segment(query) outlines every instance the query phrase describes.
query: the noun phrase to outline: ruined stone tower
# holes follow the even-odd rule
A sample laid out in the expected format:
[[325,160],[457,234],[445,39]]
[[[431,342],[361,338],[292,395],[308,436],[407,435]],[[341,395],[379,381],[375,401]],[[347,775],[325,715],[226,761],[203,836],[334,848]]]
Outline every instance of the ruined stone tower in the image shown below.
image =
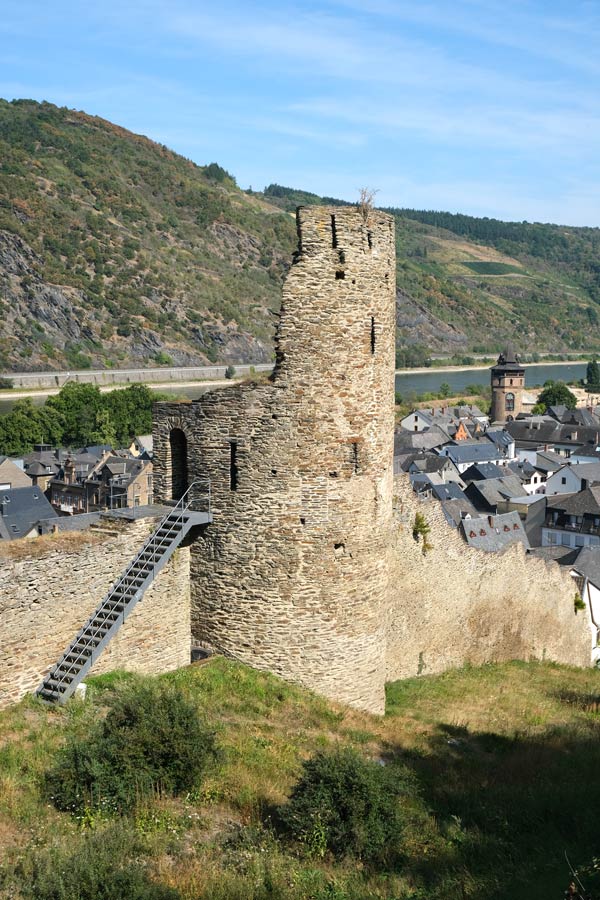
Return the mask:
[[510,343],[504,352],[500,354],[496,365],[491,368],[491,383],[492,395],[491,418],[492,422],[502,423],[515,418],[522,411],[523,397],[522,399],[525,383],[525,370]]
[[154,430],[156,495],[163,500],[177,498],[196,477],[211,481],[213,521],[193,543],[191,560],[192,632],[197,642],[305,685],[329,697],[374,712],[383,712],[386,644],[385,632],[388,589],[388,555],[392,525],[392,479],[394,411],[395,256],[393,218],[371,209],[365,216],[355,208],[310,207],[297,210],[299,247],[284,287],[276,343],[276,365],[269,381],[243,383],[211,391],[192,403],[156,403]]

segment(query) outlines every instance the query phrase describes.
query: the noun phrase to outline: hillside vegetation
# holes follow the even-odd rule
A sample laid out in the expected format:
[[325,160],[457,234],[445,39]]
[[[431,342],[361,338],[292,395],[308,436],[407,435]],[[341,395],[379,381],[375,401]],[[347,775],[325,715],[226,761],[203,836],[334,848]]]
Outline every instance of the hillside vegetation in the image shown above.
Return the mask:
[[0,101],[0,368],[13,369],[121,365],[183,364],[224,360],[268,361],[271,357],[272,310],[279,307],[281,282],[296,243],[294,218],[241,192],[230,175],[216,164],[200,167],[159,145],[98,118],[45,103]]
[[598,851],[596,819],[600,798],[600,672],[547,664],[513,663],[472,668],[390,684],[384,719],[332,705],[304,690],[221,658],[154,679],[115,674],[89,679],[88,700],[53,709],[30,698],[0,714],[0,897],[21,900],[366,900],[512,900],[516,897],[541,900],[562,896],[572,878],[566,858],[576,867],[592,899],[600,897],[594,859]]
[[[398,299],[397,317],[398,364],[423,364],[429,351],[461,357],[471,352],[496,354],[508,339],[516,343],[522,353],[538,351],[564,352],[598,347],[600,339],[596,333],[600,310],[600,228],[576,228],[543,224],[509,223],[446,213],[393,208],[385,210],[396,218]],[[290,211],[297,204],[343,202],[272,184],[263,192],[266,199]]]
[[[258,362],[272,359],[273,315],[280,305],[281,287],[296,245],[293,211],[298,204],[346,202],[272,184],[261,193],[240,190],[233,176],[216,163],[200,167],[156,143],[94,116],[32,100],[0,102],[0,371],[216,362]],[[495,353],[508,338],[515,339],[521,352],[600,349],[598,329],[600,230],[514,223],[395,208],[398,255],[398,363],[421,364],[430,353],[464,356],[474,352]]]

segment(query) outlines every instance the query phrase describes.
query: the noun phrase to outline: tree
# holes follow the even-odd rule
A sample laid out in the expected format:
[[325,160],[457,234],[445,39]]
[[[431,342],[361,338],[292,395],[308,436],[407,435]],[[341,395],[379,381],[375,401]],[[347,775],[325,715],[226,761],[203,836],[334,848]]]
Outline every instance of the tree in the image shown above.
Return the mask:
[[440,386],[439,392],[440,396],[444,399],[450,396],[451,390],[450,385],[444,381]]
[[230,379],[231,379],[235,376],[236,372],[235,368],[233,365],[229,365],[226,367],[225,374],[225,378]]
[[549,406],[563,405],[570,409],[575,409],[577,405],[577,399],[564,382],[560,381],[555,382],[549,381],[545,383],[544,389],[538,397],[538,401],[534,409],[541,409],[542,406],[545,412]]
[[0,416],[0,454],[5,454],[9,456],[18,456],[30,452],[36,443],[43,443],[58,444],[62,441],[63,433],[63,420],[61,415],[55,410],[44,407],[34,407],[31,398],[26,398],[16,402],[11,412],[5,415]]
[[61,390],[58,395],[47,400],[46,406],[59,412],[64,420],[64,429],[63,439],[66,445],[83,445],[91,442],[91,435],[96,429],[96,417],[102,405],[102,396],[98,387],[94,385],[72,382],[66,384]]
[[594,358],[588,362],[586,372],[586,388],[588,392],[600,392],[600,368],[595,358]]

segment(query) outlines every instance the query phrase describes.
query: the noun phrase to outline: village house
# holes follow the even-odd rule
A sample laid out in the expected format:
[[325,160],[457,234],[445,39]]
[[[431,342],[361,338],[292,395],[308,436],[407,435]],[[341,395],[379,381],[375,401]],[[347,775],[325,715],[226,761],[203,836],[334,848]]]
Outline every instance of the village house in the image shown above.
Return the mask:
[[5,540],[34,537],[40,533],[39,524],[41,520],[49,520],[57,518],[57,514],[48,501],[42,490],[29,484],[28,486],[4,489],[0,488],[0,539]]
[[31,487],[31,480],[21,467],[17,465],[14,461],[5,456],[0,456],[0,491],[5,491],[21,487]]
[[508,546],[518,542],[522,543],[525,549],[529,549],[529,541],[518,513],[512,512],[498,515],[489,515],[481,517],[473,517],[463,520],[460,526],[468,545],[487,552],[503,552]]
[[547,478],[545,491],[547,495],[565,494],[576,493],[594,484],[600,483],[600,461],[590,462],[575,464],[568,464],[563,466]]
[[595,485],[580,492],[568,495],[557,495],[545,498],[547,504],[545,521],[542,531],[542,546],[560,545],[575,548],[594,546],[600,546],[600,485]]

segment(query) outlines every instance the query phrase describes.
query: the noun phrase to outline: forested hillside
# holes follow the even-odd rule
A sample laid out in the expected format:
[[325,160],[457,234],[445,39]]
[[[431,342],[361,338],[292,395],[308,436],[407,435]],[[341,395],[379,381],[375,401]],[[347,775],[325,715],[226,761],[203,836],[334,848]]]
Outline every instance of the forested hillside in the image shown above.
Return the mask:
[[220,360],[267,361],[271,356],[272,317],[268,311],[279,307],[281,282],[296,243],[293,217],[242,193],[231,176],[216,164],[200,167],[159,145],[97,118],[44,103],[0,101],[0,369],[104,365],[186,364]]
[[[494,352],[507,338],[515,341],[521,351],[564,351],[599,347],[595,330],[600,309],[600,228],[577,228],[555,225],[505,222],[442,212],[389,208],[396,220],[397,250],[399,362],[417,363],[425,360],[428,351],[464,354],[470,352]],[[344,202],[271,183],[265,190],[263,197],[289,211],[298,203],[337,203]]]
[[[46,103],[0,101],[0,370],[226,362],[267,361],[272,357],[273,317],[296,242],[293,211],[298,204],[348,202],[274,184],[261,193],[240,190],[233,176],[216,163],[200,167],[160,145],[103,120]],[[500,221],[396,208],[398,263],[398,363],[419,364],[431,353],[464,356],[476,352],[494,353],[510,337],[522,352],[600,349],[596,326],[600,299],[600,230]]]

